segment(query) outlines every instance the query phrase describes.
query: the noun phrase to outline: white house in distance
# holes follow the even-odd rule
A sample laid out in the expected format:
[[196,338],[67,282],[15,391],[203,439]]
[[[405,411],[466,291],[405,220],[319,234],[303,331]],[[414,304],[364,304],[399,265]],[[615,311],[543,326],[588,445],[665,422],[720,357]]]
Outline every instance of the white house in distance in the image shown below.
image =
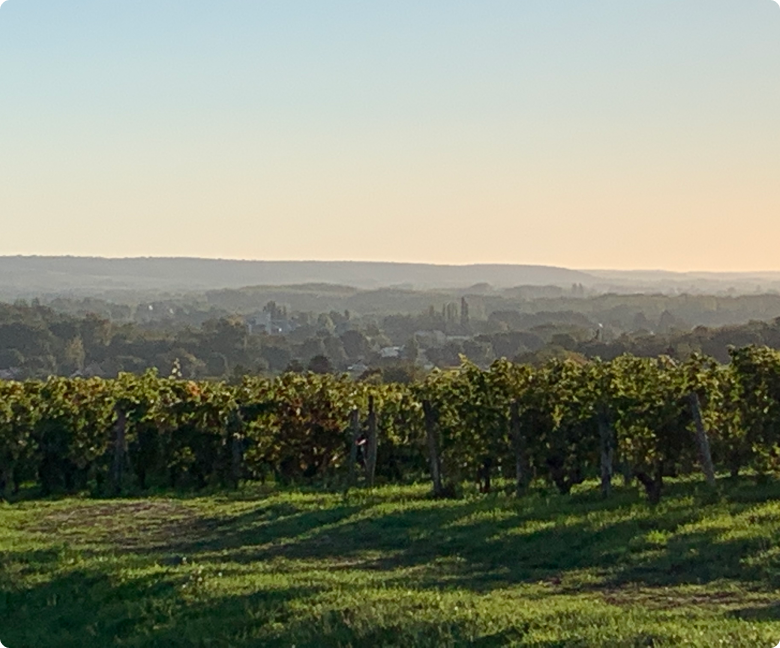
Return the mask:
[[382,359],[401,358],[403,351],[403,346],[390,346],[388,347],[384,347],[380,349],[380,356]]
[[262,331],[272,335],[285,335],[297,328],[294,322],[286,318],[273,318],[271,313],[266,311],[262,311],[246,318],[246,322],[250,333]]

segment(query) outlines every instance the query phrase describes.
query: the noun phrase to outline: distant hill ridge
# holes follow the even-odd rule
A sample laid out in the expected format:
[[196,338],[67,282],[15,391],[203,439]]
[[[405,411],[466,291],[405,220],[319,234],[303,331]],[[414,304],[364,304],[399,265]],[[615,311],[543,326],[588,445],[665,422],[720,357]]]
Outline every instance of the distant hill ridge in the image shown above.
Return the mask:
[[112,258],[61,256],[0,256],[0,299],[5,301],[21,298],[64,296],[97,296],[120,299],[146,298],[153,294],[194,293],[235,289],[257,290],[264,287],[283,286],[296,290],[329,293],[359,290],[455,290],[468,289],[474,294],[525,286],[557,286],[569,289],[574,284],[581,284],[592,292],[643,293],[753,294],[759,292],[780,293],[780,272],[698,272],[591,270],[584,271],[553,266],[498,264],[442,265],[433,264],[357,261],[272,261],[163,257]]
[[552,266],[488,264],[459,265],[350,261],[265,261],[151,257],[125,258],[21,256],[1,256],[0,261],[0,293],[20,295],[62,293],[82,294],[118,290],[197,291],[263,285],[332,284],[365,289],[398,286],[413,288],[452,288],[484,283],[497,287],[507,287],[519,285],[550,285],[569,286],[574,283],[592,284],[594,277],[583,272]]

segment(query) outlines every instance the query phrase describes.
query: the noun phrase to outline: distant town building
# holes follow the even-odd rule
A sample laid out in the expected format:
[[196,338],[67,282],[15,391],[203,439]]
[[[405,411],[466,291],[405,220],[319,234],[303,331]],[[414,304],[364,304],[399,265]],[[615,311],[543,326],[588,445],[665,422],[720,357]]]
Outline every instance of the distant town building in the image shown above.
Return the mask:
[[403,353],[403,347],[399,346],[392,346],[388,347],[384,347],[380,349],[380,357],[384,359],[393,358],[401,358]]
[[369,370],[369,366],[361,362],[358,362],[347,367],[347,372],[354,378],[358,378],[363,375]]
[[273,335],[285,335],[296,329],[297,325],[292,321],[286,317],[280,318],[274,318],[272,312],[264,311],[248,317],[247,316],[246,322],[249,329],[249,333],[262,332]]

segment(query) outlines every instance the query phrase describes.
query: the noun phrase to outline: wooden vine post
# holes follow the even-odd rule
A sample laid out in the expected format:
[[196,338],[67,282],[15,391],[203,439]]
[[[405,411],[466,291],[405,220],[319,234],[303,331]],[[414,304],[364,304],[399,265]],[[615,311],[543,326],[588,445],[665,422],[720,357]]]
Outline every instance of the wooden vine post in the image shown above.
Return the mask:
[[231,442],[231,478],[234,489],[238,489],[240,484],[242,457],[242,439],[238,433],[234,433]]
[[13,470],[10,463],[4,463],[2,467],[2,475],[0,475],[0,501],[7,501],[12,491],[14,485]]
[[437,498],[443,494],[443,490],[441,470],[441,463],[436,435],[435,422],[435,414],[429,400],[424,400],[422,404],[423,408],[427,442],[429,453],[430,470],[433,486],[433,493]]
[[519,406],[517,401],[512,400],[510,408],[510,429],[515,452],[516,491],[518,496],[522,495],[526,490],[530,482],[530,465],[527,454],[526,440],[522,432],[519,411]]
[[703,421],[699,397],[696,392],[691,392],[688,397],[690,408],[696,431],[697,440],[700,460],[707,484],[711,487],[715,487],[715,473],[710,448],[708,436]]
[[236,408],[231,414],[229,426],[229,430],[231,434],[231,478],[232,484],[235,489],[239,488],[242,470],[243,456],[243,421],[240,409]]
[[602,406],[598,408],[597,419],[600,441],[601,492],[604,498],[608,497],[611,492],[611,481],[613,473],[613,467],[614,449],[612,429],[609,422],[609,418],[605,408]]
[[347,488],[354,487],[356,480],[356,470],[358,443],[361,428],[359,410],[355,407],[350,414],[350,426],[347,433],[349,441],[348,476],[348,483]]
[[127,415],[123,408],[116,406],[116,420],[113,430],[113,457],[111,473],[113,489],[115,494],[121,493],[123,470],[125,461],[126,435]]
[[377,415],[375,409],[375,404],[373,395],[369,395],[369,410],[367,422],[368,433],[367,446],[367,483],[371,489],[374,485],[377,459],[378,444],[377,425]]

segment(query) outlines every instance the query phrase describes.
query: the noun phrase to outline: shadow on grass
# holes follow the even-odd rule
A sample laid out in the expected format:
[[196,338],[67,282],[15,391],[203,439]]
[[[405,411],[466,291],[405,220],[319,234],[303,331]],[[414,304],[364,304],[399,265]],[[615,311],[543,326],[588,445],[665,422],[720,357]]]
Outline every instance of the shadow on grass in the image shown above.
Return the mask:
[[105,648],[109,646],[126,646],[136,648],[255,648],[259,646],[295,646],[299,648],[439,648],[443,646],[489,648],[517,645],[525,630],[512,628],[480,636],[476,622],[446,619],[434,620],[409,616],[385,623],[380,617],[369,623],[353,623],[349,609],[328,609],[312,614],[307,602],[322,590],[314,587],[281,587],[248,594],[223,596],[184,594],[180,582],[174,579],[148,576],[122,579],[92,570],[76,570],[31,586],[15,588],[5,581],[0,591],[0,633],[9,646],[59,648]]
[[[320,590],[310,587],[288,587],[241,595],[215,596],[184,596],[178,583],[153,577],[138,577],[122,580],[91,571],[77,570],[29,587],[0,589],[0,628],[4,642],[13,647],[80,648],[106,648],[110,646],[125,646],[129,648],[254,648],[262,647],[331,648],[522,648],[584,648],[593,644],[576,640],[534,640],[528,635],[532,626],[527,622],[486,632],[478,620],[452,619],[443,614],[434,619],[412,613],[386,621],[379,615],[355,624],[347,608],[318,608],[315,599]],[[614,647],[653,646],[642,633],[632,642],[615,642]],[[601,647],[614,645],[600,642]]]
[[[355,569],[385,573],[389,581],[397,568],[415,568],[414,585],[418,587],[456,586],[481,591],[524,582],[547,581],[558,583],[570,572],[588,571],[598,576],[601,588],[633,583],[650,586],[704,584],[724,579],[751,582],[762,587],[778,584],[776,576],[759,565],[747,566],[746,559],[765,549],[766,538],[756,537],[721,539],[717,528],[696,527],[714,496],[690,484],[674,484],[668,489],[666,502],[656,509],[645,504],[635,491],[618,490],[612,499],[604,501],[594,492],[582,492],[568,498],[538,494],[520,501],[500,496],[441,502],[417,499],[412,506],[382,509],[383,499],[343,500],[323,508],[300,507],[285,502],[259,503],[256,508],[232,517],[197,516],[185,523],[179,522],[157,539],[148,538],[145,546],[131,547],[136,554],[159,556],[189,556],[201,562],[246,564],[284,559],[316,562],[328,570]],[[728,510],[736,516],[775,493],[776,487],[756,493],[756,487],[729,484],[741,496],[727,502]],[[653,532],[667,537],[664,541],[652,540]],[[685,533],[678,532],[684,525],[691,525]]]
[[[164,545],[166,551],[207,561],[247,564],[281,559],[317,562],[327,569],[360,569],[386,573],[391,580],[393,570],[415,568],[416,587],[440,587],[444,584],[481,591],[518,583],[541,581],[560,582],[570,572],[588,571],[598,577],[600,588],[632,583],[650,586],[670,586],[732,580],[764,587],[778,584],[776,577],[759,565],[748,566],[745,559],[765,550],[765,537],[739,537],[723,540],[717,528],[695,526],[707,513],[706,505],[714,496],[684,483],[670,487],[665,504],[655,509],[645,504],[634,491],[617,492],[613,499],[604,501],[593,491],[567,498],[536,495],[525,502],[499,496],[442,502],[423,501],[399,510],[374,510],[381,500],[352,504],[348,502],[319,510],[302,510],[282,504],[260,505],[256,509],[231,518],[203,518]],[[727,505],[733,516],[745,511],[762,498],[745,497]],[[736,490],[746,496],[750,490],[737,483]]]
[[[620,589],[624,585],[659,587],[727,581],[761,589],[776,584],[772,572],[758,561],[745,561],[767,551],[767,535],[724,535],[710,525],[697,525],[707,514],[710,495],[686,485],[668,491],[668,500],[656,509],[645,505],[635,492],[619,491],[607,501],[587,491],[567,498],[538,493],[519,501],[501,496],[440,502],[418,498],[392,508],[380,497],[333,500],[323,509],[310,501],[297,505],[278,498],[231,517],[209,515],[192,508],[192,519],[174,521],[149,535],[147,527],[124,530],[134,541],[126,545],[119,536],[98,535],[105,548],[122,551],[130,547],[137,559],[151,563],[182,556],[228,571],[232,562],[238,572],[252,562],[303,561],[308,565],[288,565],[284,568],[306,572],[309,562],[326,571],[355,570],[379,573],[381,582],[416,589],[455,587],[481,592],[519,583],[544,581],[566,594],[587,588],[567,579],[584,570],[596,576],[587,587]],[[0,554],[0,628],[2,640],[12,647],[94,648],[118,645],[139,648],[294,646],[298,648],[475,646],[485,648],[523,645],[524,630],[516,628],[485,634],[463,622],[414,618],[362,627],[352,625],[344,610],[309,605],[328,585],[283,586],[286,580],[245,595],[219,595],[212,591],[185,590],[186,570],[171,569],[150,577],[69,567],[71,554],[78,556],[78,548],[61,546]],[[778,489],[748,488],[735,484],[736,499],[726,489],[718,508],[734,515],[746,513]],[[728,614],[751,621],[778,621],[780,608],[771,604],[743,607]],[[179,510],[166,503],[157,510],[121,501],[113,511],[130,516],[175,514]],[[748,524],[765,525],[768,514],[744,516]],[[551,641],[531,644],[539,648],[578,645]],[[85,507],[84,516],[101,509]],[[624,597],[615,604],[632,603]]]
[[3,641],[14,647],[38,646],[50,648],[105,648],[116,644],[148,648],[182,646],[256,646],[250,638],[262,627],[285,627],[292,618],[289,602],[300,603],[319,591],[312,587],[274,589],[246,595],[216,598],[185,595],[180,583],[170,578],[138,577],[122,581],[99,572],[76,570],[28,588],[11,588],[7,582],[0,591],[0,626]]
[[731,616],[742,619],[754,621],[780,621],[780,603],[761,605],[740,608],[731,612]]

